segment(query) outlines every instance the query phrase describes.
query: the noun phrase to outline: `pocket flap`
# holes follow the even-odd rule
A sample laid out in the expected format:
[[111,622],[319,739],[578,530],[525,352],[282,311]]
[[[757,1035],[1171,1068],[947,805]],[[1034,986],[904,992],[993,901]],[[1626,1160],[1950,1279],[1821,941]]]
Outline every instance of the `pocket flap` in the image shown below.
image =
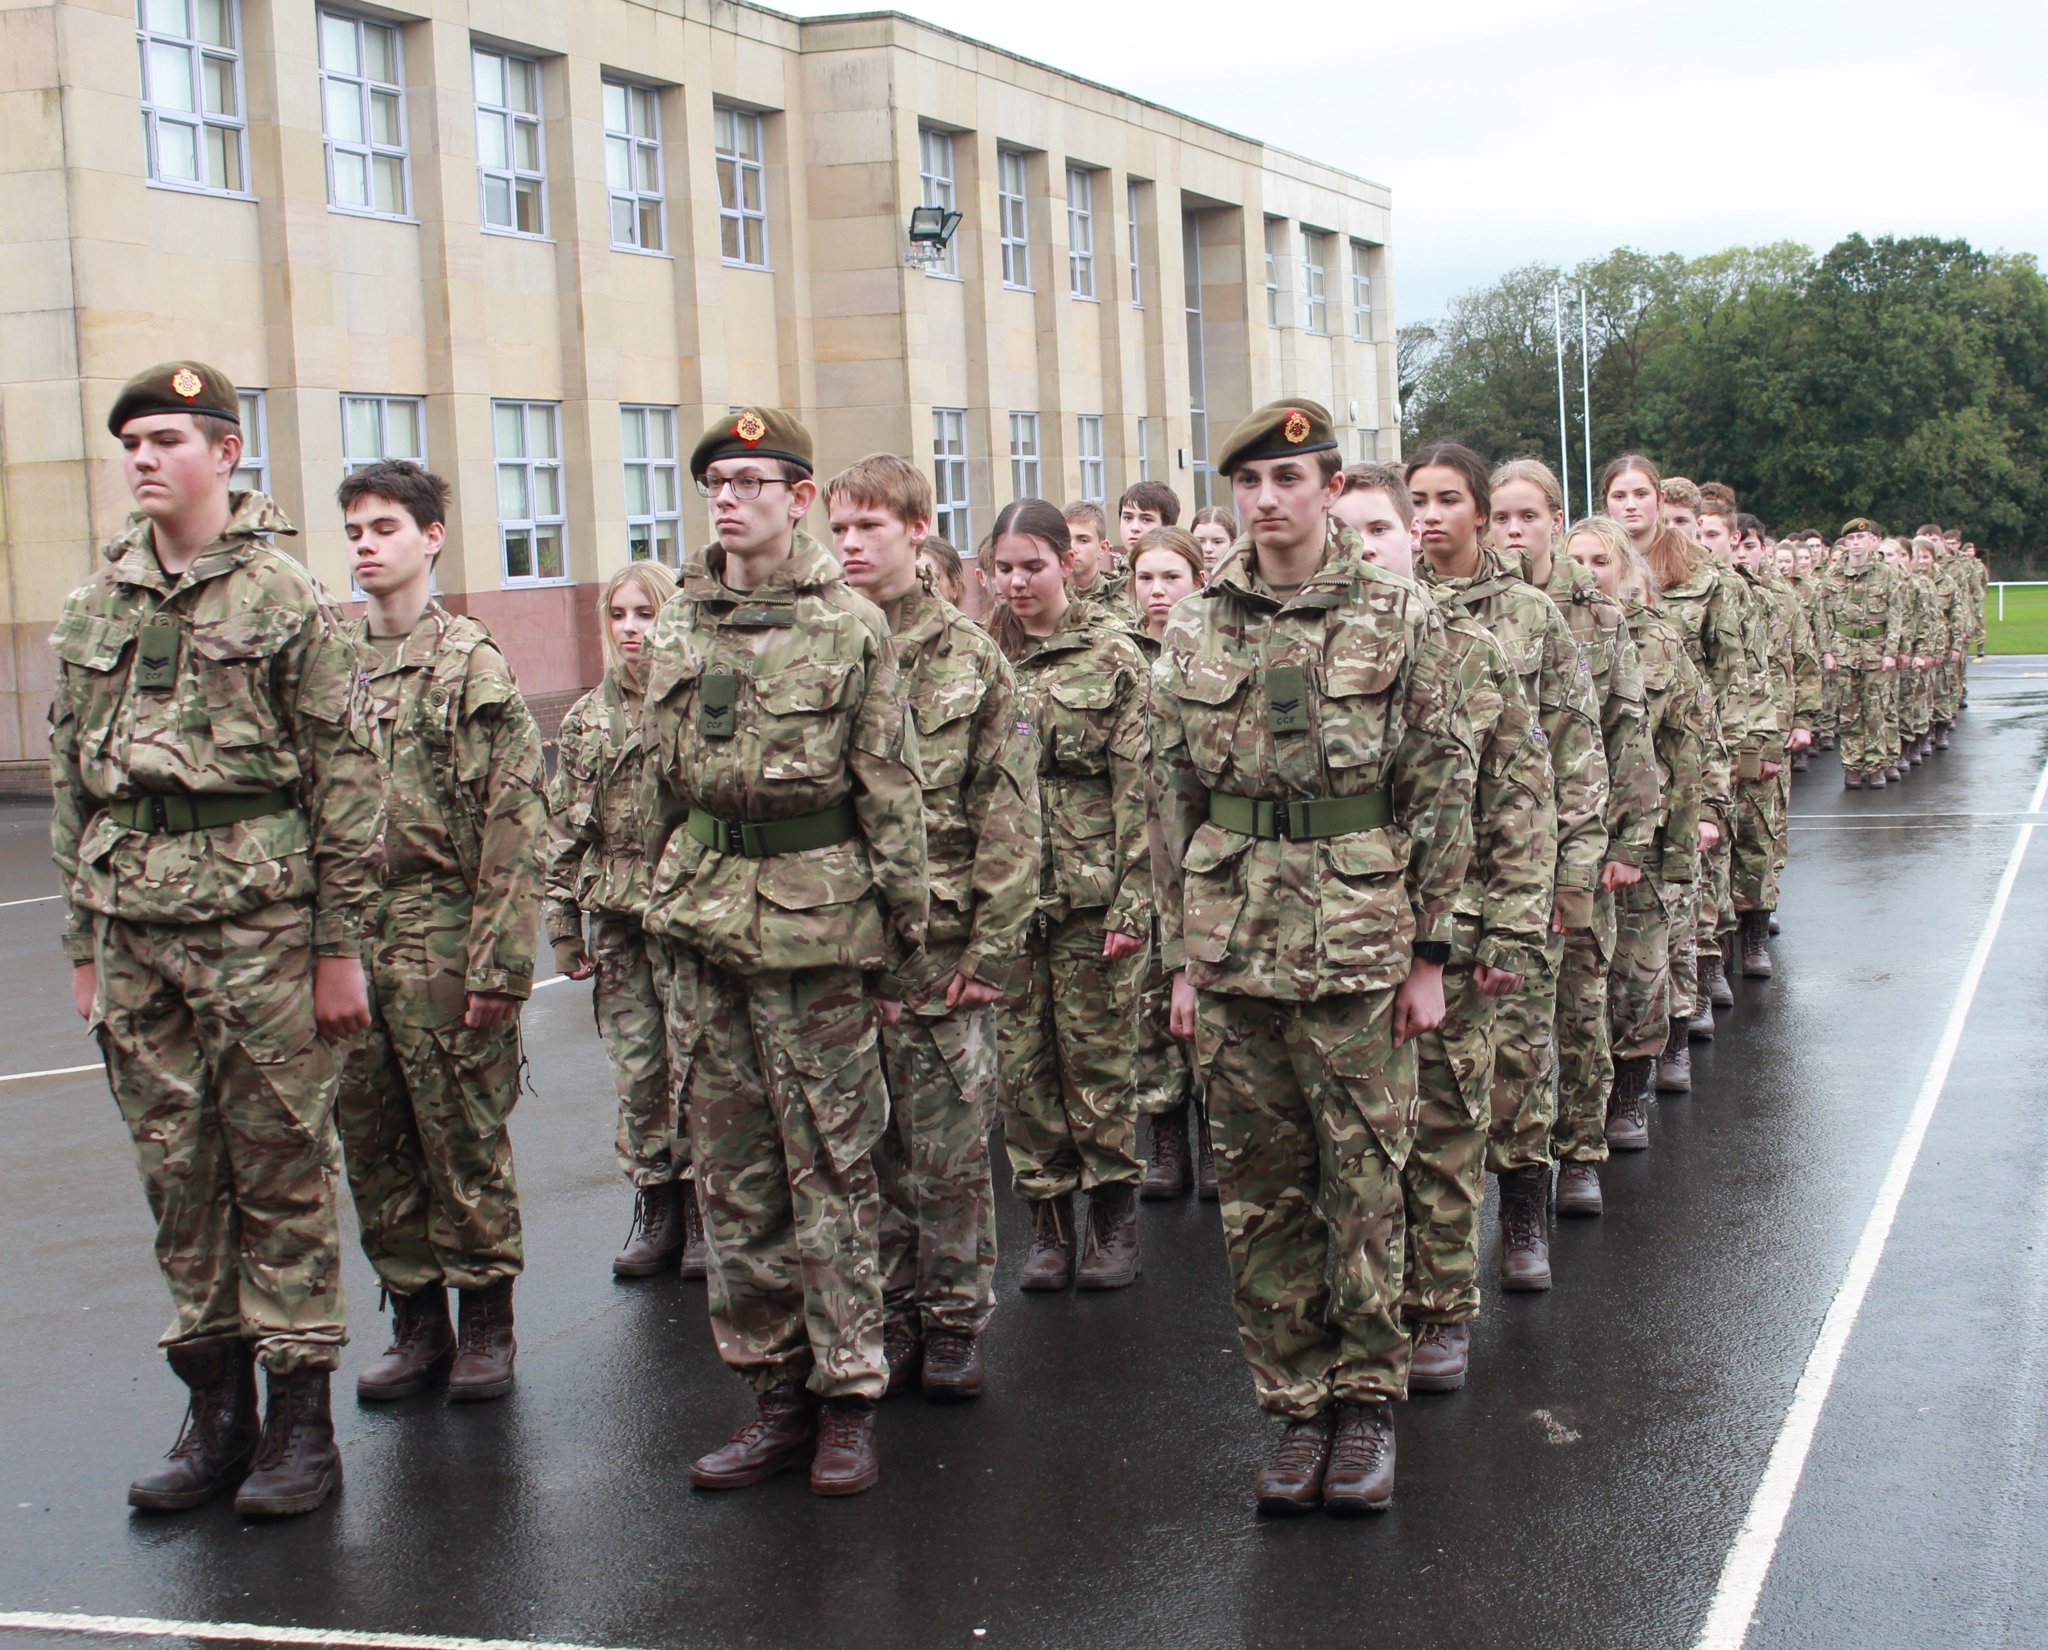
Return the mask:
[[125,647],[134,638],[135,626],[133,619],[102,617],[83,613],[67,612],[60,618],[50,638],[50,646],[59,659],[83,669],[104,673],[115,668]]
[[647,703],[660,703],[676,690],[699,677],[703,670],[702,658],[673,649],[655,652],[649,671]]
[[1240,692],[1250,675],[1251,666],[1232,660],[1192,658],[1187,661],[1181,674],[1170,678],[1170,688],[1175,697],[1194,703],[1216,705],[1228,703]]
[[827,662],[797,664],[753,680],[755,699],[762,709],[772,715],[818,714],[837,706],[841,701],[853,669],[852,663]]
[[1204,822],[1195,833],[1183,855],[1182,866],[1184,870],[1201,873],[1215,870],[1247,852],[1256,838],[1228,831],[1212,822]]
[[1330,698],[1345,698],[1384,694],[1395,680],[1398,669],[1382,660],[1367,656],[1333,658],[1324,670],[1324,692]]
[[872,877],[857,844],[849,842],[797,853],[771,855],[762,860],[756,886],[761,897],[781,909],[796,912],[846,903],[864,896],[872,887]]
[[195,620],[191,627],[192,644],[199,654],[217,661],[238,661],[269,656],[288,643],[301,627],[302,615],[285,608],[272,608],[208,620]]
[[1054,679],[1048,686],[1053,699],[1066,708],[1085,711],[1107,709],[1115,703],[1115,678],[1105,675],[1091,675],[1079,677]]
[[1390,831],[1381,828],[1349,833],[1324,839],[1323,847],[1332,871],[1348,876],[1373,876],[1404,872],[1407,868],[1406,858],[1398,850]]
[[920,734],[929,735],[950,724],[969,716],[981,705],[987,686],[981,679],[964,678],[941,684],[936,691],[915,701],[912,708],[916,728]]

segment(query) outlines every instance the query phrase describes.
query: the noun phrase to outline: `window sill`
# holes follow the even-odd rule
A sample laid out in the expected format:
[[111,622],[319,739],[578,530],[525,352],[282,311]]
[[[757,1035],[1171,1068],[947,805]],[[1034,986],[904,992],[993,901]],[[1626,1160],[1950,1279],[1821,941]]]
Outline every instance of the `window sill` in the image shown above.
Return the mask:
[[927,278],[951,282],[957,284],[964,284],[964,278],[960,273],[939,269],[929,269],[924,271]]
[[727,258],[721,258],[722,267],[766,273],[773,273],[773,267],[765,264],[755,264]]
[[1006,291],[1030,294],[1035,294],[1036,288],[1030,285],[1007,282],[1002,282],[1002,289]]
[[331,214],[362,220],[387,222],[418,227],[421,221],[417,217],[405,214],[392,214],[340,205],[330,202],[328,209]]
[[188,196],[196,196],[253,203],[259,198],[249,192],[218,189],[203,185],[160,179],[152,177],[147,182],[147,187]]
[[509,592],[527,590],[572,587],[578,582],[572,575],[555,578],[510,579],[501,575],[501,589]]
[[553,244],[555,238],[545,232],[539,233],[526,232],[484,224],[480,224],[479,229],[482,234],[495,237],[545,244]]
[[1070,292],[1070,298],[1074,301],[1100,305],[1102,300],[1098,297],[1093,295],[1074,292]]
[[642,247],[613,241],[610,245],[611,250],[616,253],[664,260],[674,262],[674,255],[666,250]]

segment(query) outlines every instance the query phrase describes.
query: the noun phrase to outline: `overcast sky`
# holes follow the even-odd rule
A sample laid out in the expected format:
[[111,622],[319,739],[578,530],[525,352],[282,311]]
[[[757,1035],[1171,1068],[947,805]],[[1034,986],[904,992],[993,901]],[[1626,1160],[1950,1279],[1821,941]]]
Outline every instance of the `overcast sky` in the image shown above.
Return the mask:
[[[1962,236],[1981,248],[2048,254],[2048,8],[2039,0],[1860,0],[1751,0],[1672,6],[1661,0],[1497,0],[1288,8],[1182,0],[902,0],[904,12],[1359,174],[1393,189],[1396,302],[1401,322],[1436,317],[1453,295],[1526,261],[1574,262],[1621,245],[1689,253],[1786,238],[1824,249],[1849,232]],[[807,16],[863,9],[859,3],[779,0],[778,8]],[[1314,18],[1329,19],[1324,44],[1314,44]]]

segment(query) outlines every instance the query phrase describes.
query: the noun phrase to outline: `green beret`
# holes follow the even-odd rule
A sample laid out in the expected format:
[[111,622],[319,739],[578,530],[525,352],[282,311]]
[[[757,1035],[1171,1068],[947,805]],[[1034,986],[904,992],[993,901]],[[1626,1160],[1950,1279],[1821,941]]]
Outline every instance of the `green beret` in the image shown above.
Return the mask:
[[172,361],[152,367],[129,380],[116,398],[108,419],[108,430],[118,437],[126,423],[138,417],[181,412],[204,413],[240,425],[240,399],[234,383],[218,369],[200,361]]
[[1338,450],[1339,444],[1330,414],[1320,404],[1304,399],[1274,401],[1250,414],[1232,430],[1217,461],[1215,470],[1226,476],[1243,462]]
[[718,420],[704,433],[690,456],[690,473],[694,479],[703,476],[711,464],[726,457],[757,457],[785,461],[801,467],[808,475],[814,470],[812,437],[801,421],[791,414],[777,409],[750,406]]
[[1859,516],[1848,521],[1843,527],[1839,536],[1844,537],[1860,532],[1866,532],[1879,537],[1883,536],[1879,527],[1870,519]]

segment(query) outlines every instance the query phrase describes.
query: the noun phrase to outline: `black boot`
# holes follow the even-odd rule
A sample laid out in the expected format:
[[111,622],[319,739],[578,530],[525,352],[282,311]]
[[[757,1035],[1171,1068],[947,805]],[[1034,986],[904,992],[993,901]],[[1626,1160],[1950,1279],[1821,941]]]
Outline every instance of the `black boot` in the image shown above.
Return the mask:
[[131,1505],[154,1512],[192,1509],[238,1484],[247,1473],[260,1437],[252,1359],[248,1344],[237,1337],[221,1336],[172,1345],[166,1352],[172,1370],[190,1389],[188,1410],[176,1444],[162,1465],[134,1480],[127,1495]]
[[342,1485],[341,1457],[334,1444],[330,1404],[330,1372],[324,1369],[303,1369],[286,1373],[267,1371],[268,1398],[261,1446],[253,1469],[236,1496],[235,1511],[246,1516],[287,1516],[312,1512]]

